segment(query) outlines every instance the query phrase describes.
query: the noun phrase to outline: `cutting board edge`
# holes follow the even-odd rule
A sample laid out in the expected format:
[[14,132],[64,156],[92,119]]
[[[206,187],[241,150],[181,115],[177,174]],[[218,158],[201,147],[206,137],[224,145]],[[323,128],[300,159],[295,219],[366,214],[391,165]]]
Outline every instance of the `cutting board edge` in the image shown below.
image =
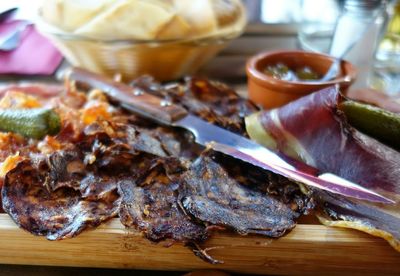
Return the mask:
[[205,243],[204,248],[215,248],[207,252],[216,258],[226,263],[213,266],[201,260],[181,244],[175,244],[168,248],[162,245],[153,243],[145,239],[139,233],[126,230],[117,218],[95,229],[86,231],[77,237],[60,241],[48,241],[42,237],[36,237],[22,230],[5,214],[0,214],[0,239],[2,243],[0,250],[0,263],[11,264],[88,267],[121,268],[187,271],[201,269],[221,269],[233,272],[245,273],[287,275],[310,275],[324,270],[326,275],[334,275],[349,273],[353,275],[400,274],[400,254],[392,249],[385,241],[354,230],[334,228],[313,224],[300,224],[292,231],[282,238],[275,240],[257,236],[241,236],[237,234],[225,232],[215,233],[211,239]]

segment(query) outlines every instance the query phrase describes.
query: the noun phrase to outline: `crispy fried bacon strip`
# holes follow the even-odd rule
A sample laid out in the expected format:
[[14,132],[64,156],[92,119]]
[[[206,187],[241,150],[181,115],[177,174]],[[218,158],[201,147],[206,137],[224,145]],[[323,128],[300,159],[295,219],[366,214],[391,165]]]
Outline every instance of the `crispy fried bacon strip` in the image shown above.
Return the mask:
[[[384,237],[388,240],[400,240],[398,229],[400,217],[400,152],[395,150],[356,130],[347,123],[345,116],[338,108],[338,104],[344,99],[335,88],[331,87],[300,99],[285,106],[271,111],[265,111],[248,118],[246,122],[252,138],[269,147],[274,147],[294,157],[302,160],[326,172],[332,172],[393,199],[397,202],[395,206],[385,206],[375,205],[344,199],[338,200],[331,196],[320,196],[321,192],[316,192],[316,198],[323,207],[325,217],[335,220],[347,221],[346,227],[351,227]],[[340,223],[330,224],[340,226]],[[397,242],[391,242],[393,246]]]

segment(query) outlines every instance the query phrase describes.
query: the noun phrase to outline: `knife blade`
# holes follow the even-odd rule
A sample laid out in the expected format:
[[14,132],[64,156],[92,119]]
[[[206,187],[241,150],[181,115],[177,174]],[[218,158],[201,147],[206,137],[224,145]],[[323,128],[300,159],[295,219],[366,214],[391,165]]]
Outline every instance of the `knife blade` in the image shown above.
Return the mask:
[[19,9],[16,7],[11,7],[13,8],[8,8],[0,12],[0,23],[3,23],[5,21]]
[[262,168],[283,176],[306,185],[357,199],[388,204],[394,202],[392,200],[332,173],[319,173],[318,169],[296,160],[291,159],[281,154],[276,153],[244,137],[209,123],[196,116],[190,114],[182,107],[145,92],[140,89],[136,89],[124,84],[90,72],[80,68],[72,68],[65,73],[66,80],[80,82],[90,86],[101,90],[113,100],[117,102],[125,109],[139,115],[164,125],[184,128],[192,132],[197,143]]

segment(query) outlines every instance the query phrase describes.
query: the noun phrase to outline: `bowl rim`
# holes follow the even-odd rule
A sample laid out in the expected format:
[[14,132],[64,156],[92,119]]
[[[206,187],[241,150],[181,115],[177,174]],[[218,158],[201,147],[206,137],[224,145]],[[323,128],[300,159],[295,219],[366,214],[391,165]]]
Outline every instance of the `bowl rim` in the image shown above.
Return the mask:
[[248,77],[259,83],[260,85],[265,86],[269,84],[273,85],[282,86],[294,86],[299,85],[309,87],[313,87],[326,86],[344,83],[349,85],[355,80],[357,73],[355,66],[346,60],[341,60],[345,65],[349,66],[350,70],[343,76],[329,81],[320,82],[306,81],[288,81],[276,78],[273,77],[261,72],[257,69],[257,65],[262,61],[271,56],[274,56],[285,53],[294,54],[294,55],[298,54],[322,57],[333,61],[334,57],[327,54],[320,53],[300,50],[277,50],[273,51],[265,51],[260,53],[253,56],[247,61],[246,66],[246,70]]

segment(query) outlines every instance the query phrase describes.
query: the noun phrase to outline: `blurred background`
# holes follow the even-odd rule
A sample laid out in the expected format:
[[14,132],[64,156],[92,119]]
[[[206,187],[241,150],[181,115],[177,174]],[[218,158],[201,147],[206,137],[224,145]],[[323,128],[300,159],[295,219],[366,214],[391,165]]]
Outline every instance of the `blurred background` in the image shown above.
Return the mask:
[[[336,27],[341,18],[346,17],[345,3],[349,2],[353,9],[355,3],[372,3],[374,5],[364,8],[364,12],[355,19],[353,10],[351,26],[359,23],[358,30],[350,30],[349,34],[360,32],[360,36],[354,36],[359,42],[343,57],[355,64],[359,70],[359,76],[353,88],[366,87],[375,89],[388,95],[395,96],[400,95],[400,1],[396,0],[282,0],[242,0],[247,9],[248,24],[243,35],[232,42],[232,43],[200,72],[209,77],[228,81],[232,83],[240,83],[245,81],[245,62],[252,55],[259,52],[282,49],[299,49],[333,54],[337,56],[341,54],[332,52],[332,44],[335,33],[344,33]],[[12,1],[0,1],[0,12],[10,7],[18,6],[17,19],[25,19],[34,22],[37,8],[42,1],[16,0]],[[343,34],[338,40],[342,46],[350,43]]]
[[[333,39],[339,20],[345,16],[346,10],[344,6],[346,1],[342,0],[243,0],[247,7],[248,17],[248,25],[243,36],[232,42],[228,48],[216,58],[217,61],[209,65],[205,70],[212,75],[218,75],[222,78],[239,78],[244,77],[243,63],[251,55],[258,52],[282,49],[298,49],[339,55],[331,52]],[[390,1],[378,0],[375,7],[353,19],[360,22],[359,30],[350,31],[359,34],[354,36],[359,42],[343,57],[359,67],[359,77],[353,88],[368,87],[393,96],[399,95],[400,91],[400,1],[394,0]],[[340,44],[345,45],[349,43],[345,37],[339,37]],[[367,1],[347,1],[351,2],[369,2]],[[337,30],[339,34],[344,32],[341,30]],[[370,22],[372,17],[375,22]]]

